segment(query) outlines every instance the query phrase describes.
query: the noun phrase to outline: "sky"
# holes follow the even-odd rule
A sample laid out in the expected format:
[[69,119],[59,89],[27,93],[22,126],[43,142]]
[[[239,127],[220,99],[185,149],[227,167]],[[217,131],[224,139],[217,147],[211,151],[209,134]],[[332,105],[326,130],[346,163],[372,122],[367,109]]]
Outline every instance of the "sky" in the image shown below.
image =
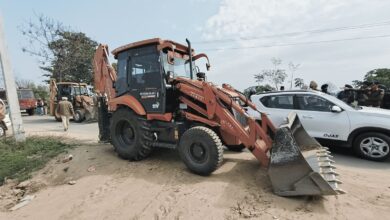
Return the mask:
[[291,75],[287,63],[301,64],[293,76],[304,79],[307,84],[313,79],[319,84],[330,82],[339,87],[356,79],[361,80],[366,72],[378,68],[390,68],[390,1],[366,0],[343,1],[339,0],[217,0],[177,0],[155,1],[150,0],[136,1],[69,0],[65,1],[39,0],[32,1],[12,0],[0,0],[0,13],[3,18],[8,49],[14,73],[17,78],[31,80],[41,84],[44,79],[43,72],[39,68],[36,58],[22,52],[21,48],[28,43],[17,28],[30,20],[34,20],[36,14],[42,14],[60,22],[76,31],[84,32],[95,41],[109,45],[111,50],[122,45],[140,40],[158,37],[184,43],[186,38],[190,39],[197,53],[204,52],[208,54],[212,68],[207,74],[208,80],[217,84],[228,83],[240,90],[257,84],[253,76],[263,70],[272,68],[271,58],[276,57],[283,61],[281,66],[289,75],[284,85],[289,89]]

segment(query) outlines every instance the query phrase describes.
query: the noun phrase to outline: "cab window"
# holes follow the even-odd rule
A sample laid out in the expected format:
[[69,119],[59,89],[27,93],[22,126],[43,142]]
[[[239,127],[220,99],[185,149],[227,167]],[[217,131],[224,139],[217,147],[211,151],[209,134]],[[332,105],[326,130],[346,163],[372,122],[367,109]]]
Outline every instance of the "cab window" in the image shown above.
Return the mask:
[[275,96],[266,96],[261,98],[260,100],[263,105],[268,108],[275,108],[288,109],[292,109],[294,108],[293,101],[293,95],[279,95]]
[[331,102],[319,96],[311,95],[297,95],[297,103],[298,109],[310,111],[315,111],[330,112],[331,110],[331,108],[334,104]]

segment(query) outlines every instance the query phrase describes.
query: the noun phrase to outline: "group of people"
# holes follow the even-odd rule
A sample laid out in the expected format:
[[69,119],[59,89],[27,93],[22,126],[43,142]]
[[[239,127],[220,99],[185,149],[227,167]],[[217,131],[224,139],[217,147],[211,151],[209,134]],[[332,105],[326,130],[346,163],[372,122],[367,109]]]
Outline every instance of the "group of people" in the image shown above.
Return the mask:
[[[382,107],[384,99],[385,93],[385,88],[378,82],[363,82],[363,85],[359,88],[353,88],[350,84],[345,84],[343,90],[336,94],[337,98],[351,105],[353,104],[363,106],[378,107]],[[318,91],[318,85],[315,81],[311,81],[309,85],[310,89]],[[328,90],[329,84],[323,84],[320,91],[327,94],[330,94]]]
[[[318,85],[315,81],[311,81],[309,85],[309,87],[310,89],[319,91],[318,89]],[[328,89],[329,85],[327,84],[323,84],[321,87],[321,92],[328,94],[329,94]]]
[[345,85],[344,89],[338,94],[338,98],[349,104],[353,104],[351,103],[357,102],[357,105],[375,107],[383,107],[385,96],[385,88],[377,82],[371,83],[373,82],[364,82],[362,86],[359,88],[353,88],[353,87],[349,85]]

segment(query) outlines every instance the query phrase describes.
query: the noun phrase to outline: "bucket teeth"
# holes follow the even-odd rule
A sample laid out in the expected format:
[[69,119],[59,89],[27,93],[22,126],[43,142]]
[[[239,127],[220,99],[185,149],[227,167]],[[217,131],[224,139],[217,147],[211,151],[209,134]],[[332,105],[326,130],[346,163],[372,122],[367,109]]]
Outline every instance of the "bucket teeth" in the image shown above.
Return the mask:
[[334,190],[339,194],[346,194],[346,191],[345,191],[341,189],[336,189],[338,190]]
[[319,157],[318,160],[320,162],[327,162],[334,163],[336,162],[332,160],[327,157]]
[[340,175],[336,172],[332,170],[333,171],[325,171],[321,170],[320,173],[322,175],[333,175],[338,176]]
[[317,152],[317,156],[320,157],[324,157],[324,156],[332,158],[334,157],[330,154],[326,152]]
[[326,180],[330,183],[333,183],[342,184],[342,182],[340,180],[336,179],[335,179]]
[[318,164],[320,168],[331,168],[335,169],[336,168],[333,164],[333,162],[325,161],[327,162],[321,162],[321,160]]

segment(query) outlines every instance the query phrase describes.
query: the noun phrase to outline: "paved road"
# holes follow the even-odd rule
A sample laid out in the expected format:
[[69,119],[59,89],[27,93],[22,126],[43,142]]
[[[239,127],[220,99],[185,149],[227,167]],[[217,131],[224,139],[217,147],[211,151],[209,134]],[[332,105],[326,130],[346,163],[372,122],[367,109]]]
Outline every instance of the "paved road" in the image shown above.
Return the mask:
[[63,127],[61,122],[57,122],[52,116],[27,116],[23,115],[23,119],[24,125],[25,130],[28,135],[50,135],[77,139],[85,141],[91,141],[98,142],[98,126],[96,122],[92,123],[76,123],[71,120],[70,125],[68,132],[64,132]]

